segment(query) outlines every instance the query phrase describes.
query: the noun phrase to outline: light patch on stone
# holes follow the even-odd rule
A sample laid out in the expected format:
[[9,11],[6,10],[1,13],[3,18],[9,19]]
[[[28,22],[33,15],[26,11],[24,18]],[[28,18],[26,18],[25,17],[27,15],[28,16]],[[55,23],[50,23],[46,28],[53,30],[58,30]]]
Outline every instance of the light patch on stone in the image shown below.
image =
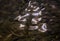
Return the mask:
[[38,7],[32,11],[36,11],[41,8]]
[[39,13],[32,13],[33,16],[37,16],[42,15],[42,11],[37,12]]
[[38,26],[31,26],[30,25],[29,30],[37,30],[38,28]]
[[[29,16],[28,12],[27,14],[26,14],[23,16],[20,15],[15,18],[14,20],[22,21],[20,20],[23,18]],[[25,21],[25,20],[26,19],[22,20]]]
[[29,13],[28,13],[23,16],[21,17],[25,17],[29,16]]
[[38,7],[36,6],[32,7],[34,8]]
[[42,2],[41,5],[44,5]]
[[30,0],[28,6],[32,5],[31,4],[31,1]]
[[26,18],[25,18],[20,21],[26,22],[27,21]]
[[33,2],[33,4],[36,4],[36,2]]
[[42,15],[42,11],[38,11],[40,12],[37,14]]
[[24,10],[27,11],[27,8]]
[[45,10],[45,8],[42,8],[41,11]]
[[30,9],[27,11],[32,11]]
[[53,19],[48,20],[51,21],[53,21]]
[[40,30],[39,28],[38,31],[45,32],[47,31],[47,28],[46,23],[42,23],[44,24],[42,25]]
[[41,21],[42,19],[43,18],[38,18],[38,21]]
[[51,5],[52,8],[56,8],[56,6],[55,5]]
[[20,25],[19,27],[21,28],[26,26],[22,24],[21,24]]
[[32,24],[37,24],[39,22],[37,20],[33,18],[32,20]]
[[33,8],[33,5],[31,5],[31,8]]
[[21,15],[17,16],[14,20],[16,20],[21,21],[19,20],[23,17]]
[[33,16],[38,16],[40,14],[38,13],[32,13]]
[[20,30],[24,30],[25,25],[21,24],[20,24],[19,28]]

